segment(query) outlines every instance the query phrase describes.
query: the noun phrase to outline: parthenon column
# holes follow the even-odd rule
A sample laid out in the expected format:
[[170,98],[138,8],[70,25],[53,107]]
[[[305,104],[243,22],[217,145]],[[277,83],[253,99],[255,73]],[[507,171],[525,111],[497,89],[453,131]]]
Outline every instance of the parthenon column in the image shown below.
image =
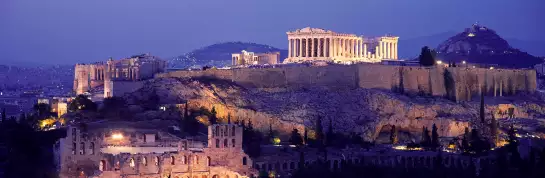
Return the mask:
[[306,43],[305,50],[305,57],[309,57],[309,48],[310,50],[309,43],[309,39],[307,38],[305,38]]
[[292,44],[292,39],[289,39],[288,42],[288,49],[289,47],[288,52],[289,54],[288,55],[289,57],[293,57],[292,54],[292,46],[291,48]]
[[386,48],[385,47],[386,53],[386,58],[390,58],[391,50],[390,46],[390,42],[385,42]]
[[386,47],[385,42],[381,42],[381,55],[383,59],[385,56],[385,49]]
[[394,45],[394,58],[397,59],[398,59],[398,45],[397,41]]
[[317,53],[318,57],[322,57],[322,49],[323,51],[322,46],[322,38],[318,38],[318,44],[317,42],[318,50],[318,55]]
[[354,50],[354,43],[353,39],[349,39],[349,57],[352,58],[353,58]]
[[301,38],[299,38],[298,40],[299,48],[298,46],[299,53],[298,57],[302,57],[302,51],[303,43]]
[[394,57],[393,52],[394,54],[393,48],[393,44],[391,41],[389,44],[389,52],[390,50],[389,57],[391,59],[393,59],[393,55]]
[[327,52],[328,56],[328,57],[332,57],[332,46],[333,46],[332,42],[332,38],[327,38],[328,40],[328,54]]

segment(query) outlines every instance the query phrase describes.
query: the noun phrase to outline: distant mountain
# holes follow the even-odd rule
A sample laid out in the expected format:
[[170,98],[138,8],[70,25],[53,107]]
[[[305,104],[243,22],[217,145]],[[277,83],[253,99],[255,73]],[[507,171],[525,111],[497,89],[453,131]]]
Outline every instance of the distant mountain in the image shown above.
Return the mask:
[[474,24],[472,27],[466,29],[462,32],[455,35],[449,38],[444,42],[439,45],[436,49],[438,56],[444,60],[460,62],[463,60],[473,63],[492,64],[496,64],[503,67],[514,68],[523,68],[532,67],[536,64],[542,62],[543,60],[513,47],[504,39],[499,36],[495,31],[486,27]]
[[169,62],[169,67],[174,68],[186,68],[193,67],[212,66],[221,67],[231,65],[231,53],[238,53],[244,50],[251,52],[261,53],[268,52],[280,52],[280,61],[283,61],[287,56],[287,50],[280,49],[270,46],[261,44],[241,42],[227,42],[223,43],[215,44],[201,48],[177,57],[172,58]]
[[[398,52],[400,57],[412,59],[417,57],[419,55],[420,51],[423,46],[436,47],[449,38],[456,35],[456,32],[445,32],[433,35],[414,38],[406,39],[400,38]],[[545,41],[536,41],[522,40],[510,38],[504,39],[514,48],[516,48],[535,56],[545,56]]]

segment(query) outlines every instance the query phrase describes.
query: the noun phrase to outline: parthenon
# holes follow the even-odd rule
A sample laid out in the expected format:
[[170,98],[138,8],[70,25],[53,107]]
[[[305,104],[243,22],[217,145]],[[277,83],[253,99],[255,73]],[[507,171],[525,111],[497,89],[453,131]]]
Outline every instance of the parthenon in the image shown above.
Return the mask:
[[288,57],[283,63],[292,63],[308,61],[331,61],[339,63],[370,62],[380,62],[382,59],[397,60],[398,58],[397,46],[399,37],[391,36],[385,36],[373,38],[366,38],[352,34],[338,33],[328,30],[307,27],[299,30],[287,32],[288,38]]

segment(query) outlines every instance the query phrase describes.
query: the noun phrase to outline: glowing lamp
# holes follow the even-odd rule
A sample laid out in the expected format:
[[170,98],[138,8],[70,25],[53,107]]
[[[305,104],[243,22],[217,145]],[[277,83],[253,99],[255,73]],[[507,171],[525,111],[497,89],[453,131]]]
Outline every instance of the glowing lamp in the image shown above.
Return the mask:
[[490,67],[490,69],[494,69],[494,67]]
[[442,61],[439,60],[435,62],[438,64],[442,64]]
[[466,64],[466,61],[462,61],[463,64]]
[[123,135],[120,133],[115,133],[117,134],[113,134],[112,137],[112,138],[117,140],[122,139],[123,139]]

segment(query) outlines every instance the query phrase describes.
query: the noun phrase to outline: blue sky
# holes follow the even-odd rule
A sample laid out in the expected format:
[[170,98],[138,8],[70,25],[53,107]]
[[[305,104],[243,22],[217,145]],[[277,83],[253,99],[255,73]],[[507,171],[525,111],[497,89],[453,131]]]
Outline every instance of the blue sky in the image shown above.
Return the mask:
[[334,31],[360,34],[372,36],[390,33],[405,39],[431,35],[448,31],[461,31],[476,21],[495,30],[503,37],[516,39],[545,41],[545,1],[541,0],[357,0],[0,0],[0,61],[10,62],[44,64],[71,64],[81,62],[100,61],[111,57],[118,58],[146,52],[163,57],[172,57],[200,47],[220,42],[233,41],[245,41],[272,45],[281,48],[287,48],[286,31],[309,26],[330,29]]

